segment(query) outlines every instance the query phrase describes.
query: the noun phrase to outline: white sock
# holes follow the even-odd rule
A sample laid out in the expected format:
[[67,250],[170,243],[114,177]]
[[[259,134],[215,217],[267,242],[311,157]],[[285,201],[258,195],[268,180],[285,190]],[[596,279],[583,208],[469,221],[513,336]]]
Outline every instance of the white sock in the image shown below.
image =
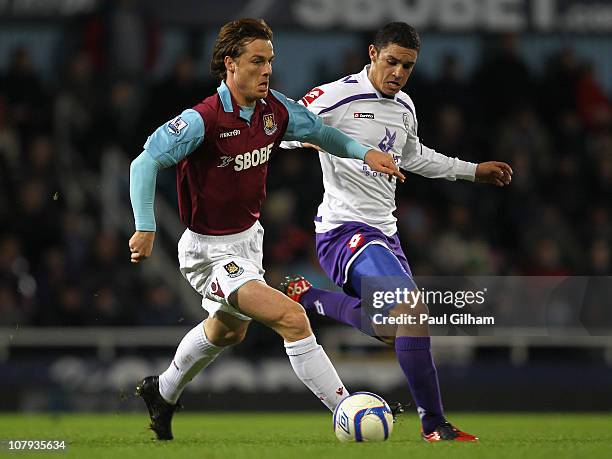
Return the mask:
[[312,335],[308,337],[295,342],[285,342],[286,353],[296,374],[303,383],[333,412],[337,405],[345,398],[349,395],[331,362],[322,347],[318,345],[315,336]]
[[224,348],[213,345],[207,338],[204,331],[204,321],[195,327],[184,336],[178,347],[174,358],[167,370],[159,376],[159,388],[161,396],[168,402],[175,405],[184,388],[193,378],[198,373],[214,361]]

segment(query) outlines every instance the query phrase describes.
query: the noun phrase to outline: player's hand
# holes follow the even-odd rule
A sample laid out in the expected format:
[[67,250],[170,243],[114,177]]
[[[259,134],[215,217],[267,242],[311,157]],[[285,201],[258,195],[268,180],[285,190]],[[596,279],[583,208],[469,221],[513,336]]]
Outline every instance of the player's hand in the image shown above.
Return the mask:
[[388,174],[391,176],[395,176],[403,183],[405,180],[405,176],[401,173],[392,156],[391,155],[377,150],[372,149],[367,151],[364,160],[366,163],[372,170]]
[[511,167],[507,163],[495,161],[491,161],[478,164],[475,176],[475,182],[482,183],[492,184],[499,187],[509,185],[512,179],[513,171]]
[[136,231],[130,239],[129,242],[129,246],[131,254],[131,263],[138,263],[151,255],[155,237],[155,231]]

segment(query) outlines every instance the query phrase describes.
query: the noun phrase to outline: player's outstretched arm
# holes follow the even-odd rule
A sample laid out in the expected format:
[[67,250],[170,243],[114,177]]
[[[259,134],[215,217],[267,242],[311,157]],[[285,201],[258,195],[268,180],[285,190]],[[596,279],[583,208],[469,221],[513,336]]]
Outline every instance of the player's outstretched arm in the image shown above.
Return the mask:
[[307,137],[301,140],[317,145],[334,156],[346,158],[361,159],[374,171],[385,173],[396,177],[402,182],[406,179],[395,163],[391,155],[374,149],[369,149],[365,146],[359,143],[339,130],[335,128],[322,124],[319,130],[312,133]]
[[343,158],[359,159],[367,163],[372,170],[395,176],[401,181],[405,181],[405,176],[400,172],[391,155],[362,145],[336,128],[325,125],[320,117],[312,113],[303,106],[289,99],[281,93],[272,90],[272,94],[288,109],[289,120],[283,141],[296,141],[316,145],[330,154]]
[[[390,155],[376,150],[368,150],[365,155],[364,160],[369,167],[374,170],[396,176],[402,182],[404,183],[405,177],[397,167],[397,166]],[[322,148],[317,145],[305,142],[300,144],[304,148],[311,148],[319,151],[323,151]]]
[[496,186],[501,187],[509,185],[512,179],[513,171],[511,167],[506,162],[490,161],[488,162],[484,162],[477,165],[475,176],[475,182],[480,183],[492,184]]

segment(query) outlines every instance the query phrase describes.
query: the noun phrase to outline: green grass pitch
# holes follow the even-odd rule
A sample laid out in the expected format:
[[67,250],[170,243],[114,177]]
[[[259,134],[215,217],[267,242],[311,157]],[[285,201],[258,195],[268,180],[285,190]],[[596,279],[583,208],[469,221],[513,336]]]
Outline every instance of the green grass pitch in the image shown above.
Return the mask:
[[0,439],[61,439],[67,441],[67,449],[62,452],[11,452],[4,446],[0,453],[1,457],[39,457],[43,456],[128,459],[169,458],[311,458],[364,458],[373,459],[386,457],[411,458],[556,458],[612,458],[612,416],[605,414],[511,414],[504,413],[486,414],[451,414],[450,419],[464,430],[480,435],[481,441],[476,444],[445,443],[441,444],[428,444],[420,440],[417,416],[408,413],[396,424],[391,439],[383,443],[342,444],[337,441],[331,428],[331,415],[324,413],[183,413],[176,414],[174,425],[175,440],[170,442],[152,441],[152,433],[146,428],[148,419],[144,414],[32,415],[0,414]]

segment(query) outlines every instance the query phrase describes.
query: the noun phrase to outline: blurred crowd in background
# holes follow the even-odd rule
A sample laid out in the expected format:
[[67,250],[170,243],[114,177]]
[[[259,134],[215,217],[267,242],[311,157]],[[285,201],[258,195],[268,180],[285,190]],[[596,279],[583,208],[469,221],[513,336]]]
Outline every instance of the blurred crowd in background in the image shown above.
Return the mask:
[[[160,124],[213,93],[219,82],[202,77],[195,69],[208,64],[191,52],[177,57],[171,72],[155,79],[148,76],[156,58],[158,32],[145,20],[96,16],[67,31],[53,79],[44,79],[33,64],[27,48],[15,47],[7,69],[0,78],[0,326],[111,325],[179,325],[187,307],[163,279],[145,280],[139,268],[129,263],[128,239],[104,222],[101,200],[67,185],[79,177],[100,178],[101,163],[109,152],[120,152],[129,162],[141,152],[144,141]],[[514,170],[512,186],[502,189],[469,183],[426,179],[412,175],[398,188],[396,216],[403,246],[415,275],[609,275],[611,270],[612,218],[612,98],[595,78],[592,65],[569,47],[549,55],[543,74],[532,71],[518,52],[514,35],[487,38],[476,72],[464,74],[460,55],[447,54],[436,79],[421,75],[418,64],[405,90],[415,101],[422,142],[442,153],[475,162],[498,160],[509,162]],[[268,179],[268,198],[261,221],[266,229],[264,266],[271,286],[287,274],[298,272],[309,276],[318,285],[329,286],[315,259],[313,218],[323,193],[317,156],[313,151],[297,150],[279,153],[271,162]],[[320,78],[311,87],[360,71],[367,58],[366,47],[353,51],[338,68],[322,68]],[[174,171],[163,171],[158,180],[158,191],[175,205]],[[103,184],[94,181],[91,185],[104,194]],[[311,88],[305,87],[302,94],[286,94],[297,99]],[[282,91],[282,80],[271,85]]]

